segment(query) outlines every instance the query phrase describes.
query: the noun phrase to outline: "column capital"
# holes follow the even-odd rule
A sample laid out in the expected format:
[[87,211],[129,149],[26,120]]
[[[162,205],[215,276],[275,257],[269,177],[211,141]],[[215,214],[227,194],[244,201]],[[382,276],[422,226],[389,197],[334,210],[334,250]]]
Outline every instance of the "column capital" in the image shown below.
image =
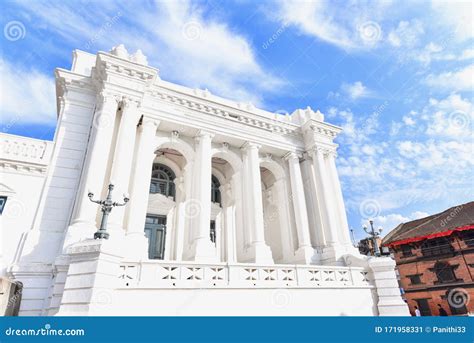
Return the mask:
[[315,145],[306,151],[310,152],[308,153],[313,153],[320,154],[324,156],[337,156],[336,147],[332,147]]
[[299,154],[293,151],[288,151],[283,157],[283,159],[288,161],[291,160],[299,160],[301,156],[301,154]]
[[161,122],[161,121],[150,117],[144,116],[143,115],[142,122],[142,127],[149,127],[153,126],[156,128],[158,127]]
[[212,140],[212,139],[214,136],[214,134],[204,130],[199,130],[195,136],[194,139],[197,141],[199,141],[206,138]]
[[113,106],[117,107],[120,100],[121,99],[119,95],[115,93],[105,90],[101,90],[97,95],[97,100],[98,108],[101,109],[106,106]]
[[131,97],[123,96],[121,100],[121,108],[122,110],[131,109],[135,109],[139,107],[140,107],[141,103],[140,100]]
[[247,141],[242,145],[241,149],[243,150],[247,150],[254,149],[259,150],[261,147],[261,145],[253,142]]

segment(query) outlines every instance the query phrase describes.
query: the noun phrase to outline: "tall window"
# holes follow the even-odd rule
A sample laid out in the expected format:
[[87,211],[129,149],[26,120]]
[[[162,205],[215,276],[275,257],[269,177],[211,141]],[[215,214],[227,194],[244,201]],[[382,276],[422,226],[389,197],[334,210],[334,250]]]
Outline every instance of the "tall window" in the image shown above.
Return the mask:
[[219,189],[220,187],[220,183],[218,179],[213,175],[212,174],[211,183],[211,200],[212,202],[221,204],[221,193]]
[[432,256],[448,254],[452,253],[454,250],[450,243],[449,239],[445,237],[440,237],[442,238],[429,239],[423,242],[421,248],[423,256]]
[[436,275],[438,279],[439,280],[435,283],[447,283],[454,282],[458,281],[455,275],[454,269],[458,266],[452,266],[445,262],[437,262],[432,270]]
[[168,167],[164,165],[160,164],[153,164],[152,176],[150,186],[150,193],[158,193],[167,196],[175,197],[175,187],[174,183],[175,175],[172,170]]
[[211,242],[216,243],[216,224],[214,220],[211,220],[210,225],[210,236]]

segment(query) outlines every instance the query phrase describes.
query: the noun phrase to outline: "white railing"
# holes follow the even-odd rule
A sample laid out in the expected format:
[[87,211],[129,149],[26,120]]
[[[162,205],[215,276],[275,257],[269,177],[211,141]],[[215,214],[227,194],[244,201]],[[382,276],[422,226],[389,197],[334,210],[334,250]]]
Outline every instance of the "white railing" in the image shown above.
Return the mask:
[[227,264],[223,263],[211,264],[205,264],[190,262],[170,262],[151,260],[147,261],[122,263],[119,277],[122,288],[202,288],[225,287],[233,288],[272,287],[302,287],[307,288],[330,287],[371,287],[368,273],[364,268],[356,267],[320,266],[304,265],[271,265],[265,266],[253,264]]
[[53,146],[53,142],[24,137],[2,134],[0,137],[0,144],[1,148],[0,153],[0,158],[36,164],[48,165]]

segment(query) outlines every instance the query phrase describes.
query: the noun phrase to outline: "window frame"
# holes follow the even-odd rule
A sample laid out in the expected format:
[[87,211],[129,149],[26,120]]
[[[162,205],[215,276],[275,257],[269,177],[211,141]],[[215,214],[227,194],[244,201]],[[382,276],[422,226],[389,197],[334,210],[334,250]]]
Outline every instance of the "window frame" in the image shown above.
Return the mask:
[[172,169],[165,165],[160,163],[154,163],[152,169],[152,176],[150,181],[149,194],[160,194],[175,199],[176,193],[176,189],[174,181],[176,177]]
[[8,198],[8,196],[2,196],[4,195],[0,196],[0,215],[2,215],[4,210],[5,209]]

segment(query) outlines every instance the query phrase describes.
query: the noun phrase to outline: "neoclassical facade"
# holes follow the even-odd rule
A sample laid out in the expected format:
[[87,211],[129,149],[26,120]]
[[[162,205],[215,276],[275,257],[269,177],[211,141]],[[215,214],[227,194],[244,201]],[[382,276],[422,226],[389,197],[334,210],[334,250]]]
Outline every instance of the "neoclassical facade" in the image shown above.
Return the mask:
[[[58,124],[42,188],[30,226],[21,237],[11,238],[8,244],[16,247],[16,253],[3,262],[6,277],[22,281],[24,288],[20,314],[33,315],[187,315],[279,315],[347,315],[408,314],[407,309],[400,297],[392,260],[382,258],[370,259],[360,256],[351,243],[342,193],[335,162],[337,145],[333,141],[341,129],[324,121],[324,115],[309,108],[284,115],[263,111],[247,103],[237,103],[212,95],[208,90],[190,89],[160,79],[158,70],[150,66],[141,51],[131,54],[122,45],[96,55],[76,50],[71,70],[56,69]],[[100,207],[89,199],[105,199],[110,182],[114,185],[113,200],[120,203],[125,196],[130,199],[126,205],[114,207],[108,219],[109,239],[93,240],[102,218]]]

